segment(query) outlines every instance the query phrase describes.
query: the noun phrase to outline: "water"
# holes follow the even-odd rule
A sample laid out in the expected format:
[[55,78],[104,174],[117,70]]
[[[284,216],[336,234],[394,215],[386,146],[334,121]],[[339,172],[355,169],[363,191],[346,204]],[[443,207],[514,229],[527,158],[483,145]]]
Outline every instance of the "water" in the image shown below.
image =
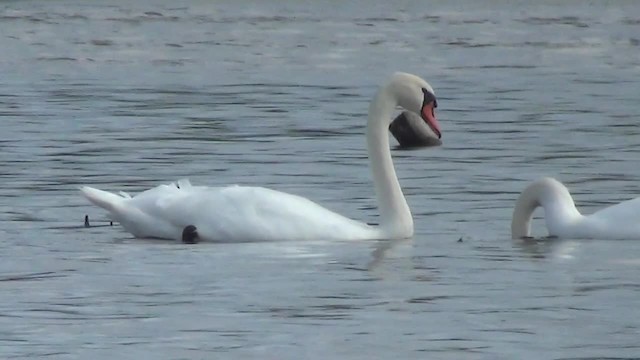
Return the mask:
[[[6,1],[0,4],[0,121],[0,210],[0,358],[113,359],[193,359],[197,358],[324,359],[328,358],[547,359],[637,358],[640,327],[640,242],[628,241],[555,241],[523,243],[510,241],[511,209],[520,190],[539,176],[556,176],[570,187],[580,209],[586,213],[639,194],[639,150],[640,4],[636,2],[417,2],[214,2],[85,2]],[[117,226],[82,228],[84,213],[99,223],[105,214],[82,199],[76,188],[83,184],[133,193],[186,176],[194,183],[263,185],[305,196],[356,219],[377,222],[364,145],[364,115],[376,85],[396,69],[423,75],[437,91],[444,144],[440,148],[394,152],[395,164],[417,224],[414,240],[401,242],[226,244],[191,245],[134,239]],[[546,235],[538,218],[534,232]]]

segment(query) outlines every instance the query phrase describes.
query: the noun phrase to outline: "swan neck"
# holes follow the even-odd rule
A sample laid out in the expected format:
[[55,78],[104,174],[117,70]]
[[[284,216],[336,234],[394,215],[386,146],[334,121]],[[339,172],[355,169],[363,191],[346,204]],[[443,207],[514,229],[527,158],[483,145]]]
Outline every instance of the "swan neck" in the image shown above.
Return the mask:
[[413,236],[413,222],[411,213],[397,178],[392,159],[389,145],[388,126],[398,101],[387,87],[382,87],[375,96],[370,106],[369,111],[367,129],[367,142],[370,162],[380,216],[380,225],[385,237],[394,238],[404,238]]
[[545,219],[550,236],[560,236],[571,228],[577,225],[579,220],[583,217],[577,209],[573,200],[569,192],[565,186],[553,179],[545,178],[531,184],[522,192],[517,201],[514,210],[512,220],[512,238],[515,239],[531,236],[531,222],[534,211],[539,207],[543,207]]
[[516,202],[516,205],[513,211],[511,229],[513,239],[519,239],[525,237],[529,237],[531,233],[531,222],[534,211],[541,205],[538,198],[525,190],[519,197]]

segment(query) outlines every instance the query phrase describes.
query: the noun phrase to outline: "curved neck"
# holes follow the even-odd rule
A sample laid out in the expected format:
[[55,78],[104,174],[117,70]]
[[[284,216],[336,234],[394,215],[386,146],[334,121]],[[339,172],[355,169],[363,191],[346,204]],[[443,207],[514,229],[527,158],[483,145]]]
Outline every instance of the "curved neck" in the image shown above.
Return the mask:
[[388,131],[388,122],[391,118],[397,102],[387,87],[382,87],[377,93],[369,108],[367,131],[367,139],[368,151],[380,216],[380,227],[385,237],[394,238],[404,238],[413,236],[413,222],[411,213],[397,178],[390,153]]
[[511,228],[512,232],[512,238],[515,239],[530,236],[531,222],[534,210],[540,206],[544,207],[545,219],[550,236],[560,236],[574,225],[582,216],[576,208],[573,200],[567,188],[559,182],[550,178],[543,178],[531,184],[522,192],[517,201],[514,209]]

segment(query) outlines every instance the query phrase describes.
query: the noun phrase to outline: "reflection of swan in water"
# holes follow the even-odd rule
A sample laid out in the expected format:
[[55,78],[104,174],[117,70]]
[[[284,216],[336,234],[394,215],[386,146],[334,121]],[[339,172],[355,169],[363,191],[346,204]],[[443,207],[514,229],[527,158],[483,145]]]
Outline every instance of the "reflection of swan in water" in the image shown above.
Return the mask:
[[199,240],[236,242],[240,241],[390,239],[407,238],[413,236],[413,223],[412,216],[399,184],[393,165],[389,147],[388,130],[392,115],[397,106],[418,114],[439,138],[440,130],[434,111],[436,101],[433,89],[427,82],[416,76],[404,73],[396,73],[379,89],[370,105],[367,126],[367,140],[370,162],[380,214],[380,226],[372,226],[352,220],[329,210],[305,198],[260,187],[215,187],[193,186],[184,180],[175,184],[158,186],[133,197],[122,193],[118,195],[89,187],[82,187],[81,191],[91,202],[107,210],[113,219],[121,223],[126,230],[138,237],[181,239],[185,242],[195,242]]
[[513,242],[516,247],[522,251],[524,258],[537,259],[549,258],[563,260],[573,259],[578,252],[581,243],[575,240],[566,240],[555,237],[539,238],[541,239],[529,238],[524,237]]
[[395,250],[402,245],[412,245],[413,243],[412,239],[408,238],[403,239],[399,239],[383,240],[378,243],[372,252],[372,257],[367,266],[367,270],[374,271],[381,267],[383,261],[389,257],[390,252]]
[[583,215],[578,211],[568,190],[563,184],[552,178],[542,178],[529,185],[521,194],[516,203],[512,220],[512,235],[514,239],[530,236],[531,221],[533,213],[537,207],[544,207],[546,225],[550,236],[568,239],[640,239],[640,197],[605,208],[590,215]]

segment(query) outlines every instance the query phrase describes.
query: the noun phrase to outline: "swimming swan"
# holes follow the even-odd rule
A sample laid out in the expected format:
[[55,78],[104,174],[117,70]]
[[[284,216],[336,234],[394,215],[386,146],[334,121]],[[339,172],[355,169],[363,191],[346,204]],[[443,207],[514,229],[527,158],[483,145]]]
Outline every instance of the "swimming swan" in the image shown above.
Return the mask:
[[511,229],[513,239],[517,239],[530,236],[531,221],[534,210],[540,206],[544,208],[544,216],[548,231],[550,236],[569,239],[640,239],[640,198],[631,199],[598,211],[590,215],[582,215],[576,208],[573,200],[567,188],[560,182],[552,178],[542,178],[532,183],[526,187],[517,200],[513,214]]
[[353,220],[331,211],[303,197],[264,188],[239,186],[217,187],[193,186],[186,180],[153,188],[132,197],[125,193],[119,195],[85,186],[79,189],[90,202],[109,211],[111,217],[136,237],[171,239],[181,240],[187,244],[199,241],[236,242],[255,241],[312,240],[399,239],[413,236],[413,222],[411,213],[400,186],[394,169],[389,146],[388,130],[394,112],[397,106],[418,114],[440,139],[441,133],[434,109],[437,105],[434,91],[428,83],[417,76],[405,73],[395,73],[378,90],[369,107],[366,135],[370,163],[380,217],[380,226],[372,226]]

